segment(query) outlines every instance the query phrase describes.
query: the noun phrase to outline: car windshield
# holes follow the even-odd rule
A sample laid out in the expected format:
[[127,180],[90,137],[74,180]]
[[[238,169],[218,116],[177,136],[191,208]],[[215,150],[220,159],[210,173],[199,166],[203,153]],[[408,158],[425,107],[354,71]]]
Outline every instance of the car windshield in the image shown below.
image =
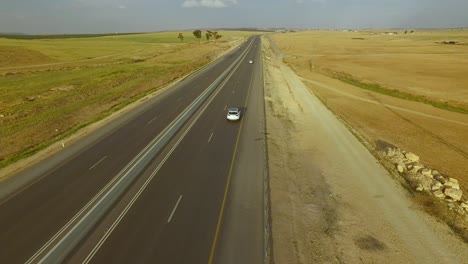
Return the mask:
[[232,115],[236,115],[237,113],[237,111],[229,111],[229,114]]

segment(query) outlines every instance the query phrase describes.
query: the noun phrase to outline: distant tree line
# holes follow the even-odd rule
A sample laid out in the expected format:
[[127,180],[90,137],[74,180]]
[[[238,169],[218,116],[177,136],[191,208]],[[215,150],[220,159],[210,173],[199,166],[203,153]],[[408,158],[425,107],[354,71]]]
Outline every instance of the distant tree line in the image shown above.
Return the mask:
[[[208,41],[212,38],[214,38],[216,40],[220,39],[222,36],[220,33],[219,35],[217,31],[213,31],[207,30],[205,34],[206,40]],[[204,33],[200,30],[195,30],[191,33],[197,38],[199,42],[202,37],[202,33]],[[184,38],[183,34],[181,33],[179,33],[178,37],[181,42],[183,42]]]

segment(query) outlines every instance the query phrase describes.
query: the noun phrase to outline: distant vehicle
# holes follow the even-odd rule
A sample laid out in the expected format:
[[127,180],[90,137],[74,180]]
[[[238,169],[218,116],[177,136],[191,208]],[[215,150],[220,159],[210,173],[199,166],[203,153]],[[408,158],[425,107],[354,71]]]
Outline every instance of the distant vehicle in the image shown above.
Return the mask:
[[249,64],[253,64],[253,60],[249,60]]
[[240,119],[241,114],[241,110],[238,108],[229,108],[227,114],[227,120],[234,121],[236,121]]

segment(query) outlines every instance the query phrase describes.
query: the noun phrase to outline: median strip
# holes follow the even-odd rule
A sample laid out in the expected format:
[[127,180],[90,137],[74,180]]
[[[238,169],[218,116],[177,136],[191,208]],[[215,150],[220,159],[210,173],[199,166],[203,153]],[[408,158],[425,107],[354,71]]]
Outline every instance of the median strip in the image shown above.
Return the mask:
[[251,45],[251,43],[240,56],[204,91],[168,126],[156,137],[121,171],[112,180],[58,232],[39,250],[25,263],[56,263],[61,262],[86,235],[93,227],[98,222],[125,191],[130,184],[141,174],[146,166],[162,149],[216,89],[235,67],[239,65],[241,60],[245,57]]

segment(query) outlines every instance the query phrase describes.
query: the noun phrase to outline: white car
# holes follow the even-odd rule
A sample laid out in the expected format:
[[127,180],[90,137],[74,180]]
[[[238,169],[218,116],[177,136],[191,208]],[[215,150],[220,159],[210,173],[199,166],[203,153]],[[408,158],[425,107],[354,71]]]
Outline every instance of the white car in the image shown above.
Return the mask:
[[229,108],[227,114],[227,120],[234,121],[236,121],[240,119],[241,114],[241,110],[238,108]]
[[253,64],[253,60],[249,60],[249,64]]

